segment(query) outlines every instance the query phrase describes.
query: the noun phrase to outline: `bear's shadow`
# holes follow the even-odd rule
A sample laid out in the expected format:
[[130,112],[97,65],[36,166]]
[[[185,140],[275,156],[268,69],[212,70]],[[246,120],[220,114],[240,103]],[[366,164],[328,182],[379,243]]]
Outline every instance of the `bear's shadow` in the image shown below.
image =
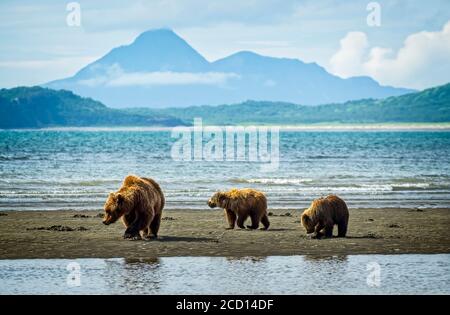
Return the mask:
[[[264,233],[270,232],[289,231],[293,231],[297,229],[291,228],[270,228],[266,230],[260,229],[261,228],[256,229],[244,228],[246,229],[236,228],[235,231],[243,231],[252,232],[256,232],[256,231]],[[232,231],[234,230],[229,230]]]
[[200,237],[193,237],[175,236],[158,236],[158,238],[154,238],[149,241],[169,242],[217,242],[217,239],[212,238]]
[[368,234],[364,235],[359,235],[347,236],[343,239],[347,238],[348,239],[382,239],[383,237],[383,236],[376,234]]
[[268,228],[270,229],[266,230],[267,232],[274,231],[272,232],[283,231],[293,231],[297,229],[289,228]]

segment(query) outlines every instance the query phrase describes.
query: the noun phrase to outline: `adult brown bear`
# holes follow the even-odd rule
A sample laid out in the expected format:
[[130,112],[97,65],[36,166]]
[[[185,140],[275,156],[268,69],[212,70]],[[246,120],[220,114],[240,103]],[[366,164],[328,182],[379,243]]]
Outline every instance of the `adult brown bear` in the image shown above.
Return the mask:
[[151,234],[156,238],[159,228],[162,214],[162,210],[165,204],[165,199],[162,191],[160,187],[153,179],[130,175],[125,178],[120,189],[114,193],[110,193],[104,206],[105,213],[103,223],[107,225],[115,222],[121,217],[126,229],[123,237],[126,239],[141,239],[141,230],[144,238],[150,238]]
[[208,201],[208,206],[212,208],[216,207],[220,207],[224,209],[229,225],[228,229],[233,229],[237,220],[237,226],[241,228],[245,228],[244,223],[246,219],[250,216],[252,225],[246,226],[251,229],[258,229],[260,221],[263,225],[265,230],[269,228],[270,223],[267,214],[267,201],[265,195],[261,192],[251,189],[233,189],[227,192],[216,192]]
[[346,203],[340,198],[334,195],[330,195],[324,198],[315,199],[309,208],[304,211],[301,217],[301,223],[308,233],[314,233],[313,238],[319,238],[323,236],[328,237],[332,237],[334,224],[338,225],[338,237],[345,237],[347,231],[349,216],[349,212]]

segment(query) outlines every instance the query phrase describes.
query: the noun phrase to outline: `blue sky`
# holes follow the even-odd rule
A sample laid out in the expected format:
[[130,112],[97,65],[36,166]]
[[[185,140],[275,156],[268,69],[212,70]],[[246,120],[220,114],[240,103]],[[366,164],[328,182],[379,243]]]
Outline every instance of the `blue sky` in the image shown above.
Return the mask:
[[2,0],[0,4],[0,87],[8,87],[39,84],[73,75],[77,70],[105,54],[114,47],[132,42],[137,35],[148,29],[164,27],[171,28],[208,59],[212,61],[240,50],[251,50],[261,54],[279,57],[297,58],[307,62],[316,62],[334,74],[344,77],[359,75],[370,75],[383,84],[421,89],[450,81],[450,0],[415,1],[411,0],[389,0],[377,1],[381,8],[381,25],[373,28],[366,23],[368,1],[348,0],[299,1],[249,0],[206,1],[194,0],[173,1],[167,0],[139,1],[77,1],[81,8],[81,25],[77,27],[68,27],[66,5],[71,1],[42,0],[38,1],[16,0]]

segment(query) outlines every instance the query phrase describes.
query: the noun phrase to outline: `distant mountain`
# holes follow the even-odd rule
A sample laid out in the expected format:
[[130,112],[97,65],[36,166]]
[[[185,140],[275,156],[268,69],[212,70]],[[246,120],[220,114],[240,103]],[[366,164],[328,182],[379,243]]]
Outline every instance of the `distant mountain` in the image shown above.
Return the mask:
[[315,63],[305,63],[297,59],[275,58],[262,56],[251,52],[239,52],[228,57],[210,63],[181,38],[169,29],[160,29],[146,32],[137,37],[132,44],[115,48],[98,60],[86,66],[72,77],[44,84],[49,88],[70,90],[80,95],[94,98],[112,107],[166,107],[208,104],[212,105],[241,102],[248,99],[272,101],[283,101],[310,105],[345,101],[366,98],[383,98],[412,92],[412,90],[382,86],[369,77],[358,77],[343,79],[331,74]]
[[390,97],[382,100],[368,99],[347,102],[342,104],[332,104],[313,106],[307,106],[280,102],[252,101],[231,105],[209,106],[199,106],[184,108],[152,109],[139,108],[126,110],[126,112],[143,115],[167,115],[178,118],[188,124],[192,124],[194,117],[201,117],[204,124],[216,125],[258,124],[289,125],[319,123],[359,123],[420,122],[450,122],[450,82],[448,84],[418,92],[395,97]]
[[144,115],[127,113],[117,109],[111,109],[100,103],[89,98],[83,98],[72,93],[73,92],[63,90],[57,91],[40,87],[19,87],[11,89],[0,89],[0,128],[4,129],[17,128],[37,128],[67,126],[170,126],[183,124],[180,120],[160,114]]

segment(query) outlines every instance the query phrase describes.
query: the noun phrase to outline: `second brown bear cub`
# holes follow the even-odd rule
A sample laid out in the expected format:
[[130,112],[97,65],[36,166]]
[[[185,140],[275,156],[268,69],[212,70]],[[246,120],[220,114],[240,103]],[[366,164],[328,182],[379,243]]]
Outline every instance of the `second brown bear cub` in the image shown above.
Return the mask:
[[159,229],[163,208],[165,203],[165,199],[162,191],[160,187],[153,179],[130,175],[125,178],[121,188],[116,192],[110,194],[104,206],[104,216],[103,223],[107,225],[115,222],[121,217],[126,229],[123,237],[127,239],[141,239],[140,231],[142,231],[144,238],[150,238],[152,234],[156,238]]
[[253,229],[258,229],[260,221],[263,225],[265,230],[269,228],[270,223],[267,214],[267,199],[263,193],[252,189],[233,189],[227,192],[216,192],[208,201],[208,206],[212,208],[219,207],[224,209],[228,221],[229,227],[226,229],[233,229],[236,223],[239,228],[245,228],[244,223],[249,216],[251,219],[251,225],[247,225],[248,228]]
[[320,238],[323,236],[332,238],[334,225],[338,225],[338,237],[346,237],[349,218],[349,212],[346,203],[340,198],[334,195],[330,195],[324,198],[315,199],[309,208],[305,210],[301,216],[301,223],[306,230],[308,234],[314,233],[313,238]]

